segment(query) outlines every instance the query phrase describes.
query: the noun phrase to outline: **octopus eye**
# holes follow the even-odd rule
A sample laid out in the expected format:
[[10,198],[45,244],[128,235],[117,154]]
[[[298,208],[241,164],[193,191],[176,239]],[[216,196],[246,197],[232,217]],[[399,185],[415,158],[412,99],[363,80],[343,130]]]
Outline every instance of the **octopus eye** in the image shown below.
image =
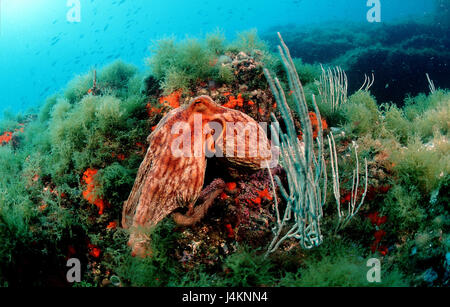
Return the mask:
[[203,102],[200,100],[196,100],[194,103],[197,105]]

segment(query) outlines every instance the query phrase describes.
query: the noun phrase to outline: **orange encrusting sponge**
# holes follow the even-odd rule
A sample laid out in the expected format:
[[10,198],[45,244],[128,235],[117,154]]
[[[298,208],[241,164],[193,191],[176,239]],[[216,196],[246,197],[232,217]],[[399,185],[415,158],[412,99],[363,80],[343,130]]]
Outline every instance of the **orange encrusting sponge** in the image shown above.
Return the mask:
[[11,140],[12,138],[12,134],[13,136],[12,132],[6,132],[2,135],[0,135],[0,146],[3,142],[4,143],[8,144]]
[[94,178],[98,171],[99,170],[89,168],[84,172],[82,180],[87,184],[86,188],[82,193],[83,196],[85,200],[99,208],[99,215],[102,215],[106,206],[110,207],[106,200],[99,198],[94,191],[100,187],[99,185]]

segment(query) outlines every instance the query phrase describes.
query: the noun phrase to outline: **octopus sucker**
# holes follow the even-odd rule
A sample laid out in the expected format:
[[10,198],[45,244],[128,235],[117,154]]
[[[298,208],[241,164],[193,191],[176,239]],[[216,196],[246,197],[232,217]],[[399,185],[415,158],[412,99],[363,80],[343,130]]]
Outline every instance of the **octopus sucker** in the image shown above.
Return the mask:
[[[200,221],[206,214],[208,209],[222,192],[225,187],[225,182],[215,181],[214,188],[207,191],[208,195],[202,194],[202,204],[194,206],[201,194],[205,178],[207,160],[205,152],[205,146],[212,152],[219,149],[224,153],[224,157],[230,164],[252,169],[259,169],[272,159],[269,142],[265,133],[259,125],[250,117],[239,111],[226,108],[217,104],[208,96],[201,96],[191,100],[189,105],[172,110],[164,117],[148,137],[149,147],[145,157],[139,168],[137,176],[128,200],[124,203],[122,221],[122,226],[130,230],[129,244],[132,249],[132,254],[143,257],[151,255],[148,230],[155,226],[163,219],[181,207],[189,207],[187,216],[176,212],[173,216],[175,221],[180,224],[186,226],[192,225]],[[227,131],[228,123],[235,124],[254,125],[257,130],[251,130],[248,134],[257,133],[256,139],[259,144],[259,148],[264,148],[263,154],[251,155],[251,149],[257,144],[251,144],[249,138],[245,137],[240,143],[235,132],[230,140]],[[190,141],[189,148],[183,147],[181,154],[173,152],[173,143],[183,141]],[[213,143],[211,138],[214,127],[209,127],[210,123],[222,124],[223,128]],[[188,131],[174,132],[179,123],[184,124]],[[235,144],[234,149],[226,151],[227,141]],[[237,157],[239,149],[245,153],[241,157]],[[201,131],[196,130],[200,125]]]

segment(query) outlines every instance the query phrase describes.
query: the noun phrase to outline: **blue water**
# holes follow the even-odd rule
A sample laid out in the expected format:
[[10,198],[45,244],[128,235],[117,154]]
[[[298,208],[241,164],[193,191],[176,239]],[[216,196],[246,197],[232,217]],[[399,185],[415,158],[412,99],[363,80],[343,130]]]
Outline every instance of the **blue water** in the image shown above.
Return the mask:
[[[70,8],[65,0],[0,0],[0,118],[4,110],[15,112],[22,112],[42,104],[46,97],[61,90],[75,75],[84,73],[93,67],[100,67],[119,58],[136,65],[143,70],[147,69],[145,65],[145,58],[150,57],[149,46],[152,40],[173,35],[179,38],[189,37],[200,37],[218,28],[222,30],[230,40],[240,31],[255,28],[259,31],[280,25],[293,24],[305,25],[314,24],[324,24],[330,21],[349,22],[367,22],[366,15],[369,9],[366,4],[367,0],[286,0],[282,1],[248,0],[215,1],[199,0],[80,0],[81,8],[81,22],[68,22],[66,16]],[[434,9],[434,0],[381,0],[382,10],[382,22],[390,22],[404,18],[421,18],[430,14]]]

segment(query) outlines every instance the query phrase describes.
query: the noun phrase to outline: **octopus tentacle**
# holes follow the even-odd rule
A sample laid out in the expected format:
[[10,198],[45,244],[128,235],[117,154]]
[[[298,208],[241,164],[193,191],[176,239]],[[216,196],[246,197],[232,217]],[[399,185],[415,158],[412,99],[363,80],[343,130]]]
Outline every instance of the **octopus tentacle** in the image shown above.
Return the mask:
[[192,226],[199,222],[200,220],[204,218],[206,214],[209,209],[213,204],[215,199],[224,191],[226,186],[224,181],[220,179],[217,179],[210,185],[214,187],[206,192],[202,191],[202,194],[205,194],[203,203],[193,208],[192,214],[183,215],[180,213],[174,213],[172,216],[174,220],[178,225],[183,226]]

